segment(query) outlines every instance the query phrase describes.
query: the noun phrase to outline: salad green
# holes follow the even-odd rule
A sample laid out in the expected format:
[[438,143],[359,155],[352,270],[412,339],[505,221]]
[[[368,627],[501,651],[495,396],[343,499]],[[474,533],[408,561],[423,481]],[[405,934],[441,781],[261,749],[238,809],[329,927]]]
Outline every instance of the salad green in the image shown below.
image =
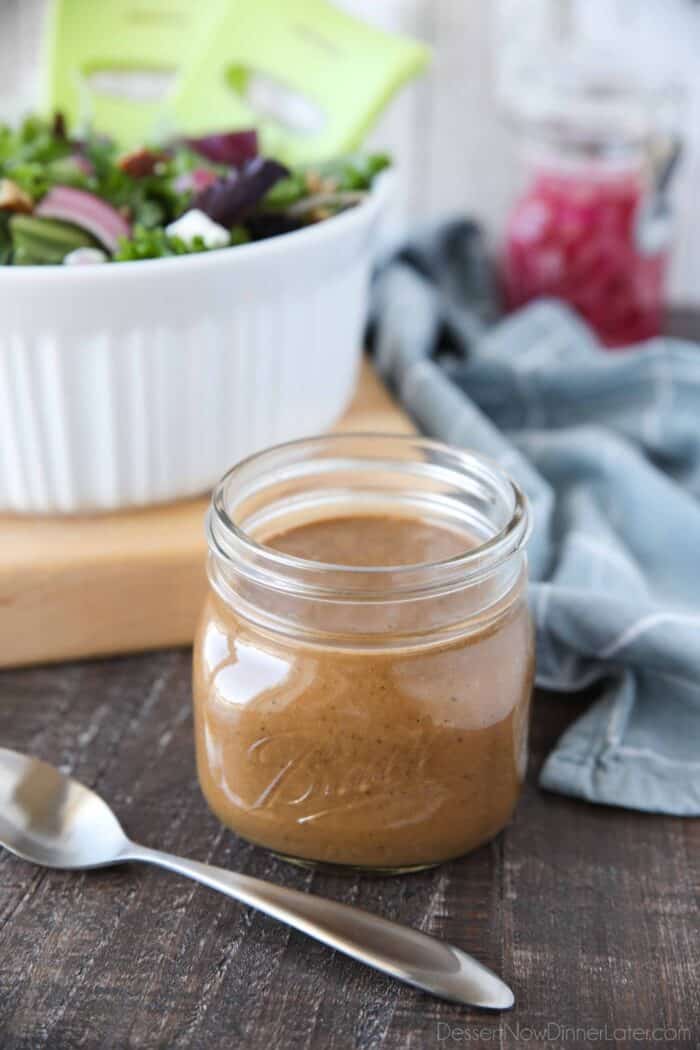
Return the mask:
[[112,140],[93,131],[77,136],[70,135],[61,115],[49,120],[31,116],[15,129],[0,124],[0,265],[116,262],[169,257],[210,250],[279,235],[325,219],[358,203],[368,192],[376,175],[390,163],[385,154],[355,155],[317,165],[291,168],[259,154],[256,131],[245,130],[174,141],[158,148],[146,147],[123,155]]

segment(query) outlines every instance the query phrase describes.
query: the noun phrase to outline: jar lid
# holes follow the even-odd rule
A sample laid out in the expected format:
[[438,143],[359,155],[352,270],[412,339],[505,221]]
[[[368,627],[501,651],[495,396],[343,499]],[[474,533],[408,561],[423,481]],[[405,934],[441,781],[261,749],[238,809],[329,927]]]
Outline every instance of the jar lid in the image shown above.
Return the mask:
[[507,113],[519,128],[547,139],[593,149],[607,150],[640,146],[649,142],[662,127],[669,131],[669,125],[677,121],[676,113],[680,99],[680,87],[668,80],[661,82],[641,78],[636,70],[622,62],[619,55],[583,48],[563,50],[559,48],[538,55],[530,61],[519,63],[506,79],[503,94]]

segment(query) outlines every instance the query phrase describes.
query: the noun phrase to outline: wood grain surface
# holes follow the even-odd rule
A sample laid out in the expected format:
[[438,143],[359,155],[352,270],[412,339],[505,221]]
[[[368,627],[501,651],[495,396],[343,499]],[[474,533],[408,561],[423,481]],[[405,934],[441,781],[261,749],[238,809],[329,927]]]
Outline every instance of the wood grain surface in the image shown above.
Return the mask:
[[380,975],[243,906],[166,872],[135,866],[84,874],[40,871],[0,850],[0,1044],[1,1050],[162,1048],[166,1050],[427,1050],[433,1047],[497,1046],[505,1050],[612,1046],[697,1048],[700,1040],[700,990],[698,978],[698,891],[700,879],[700,823],[592,806],[540,792],[533,784],[543,755],[586,700],[537,696],[530,778],[513,824],[490,845],[432,872],[390,879],[328,876],[297,869],[234,837],[209,814],[196,784],[192,743],[189,651],[171,651],[0,674],[0,741],[59,764],[110,799],[130,835],[141,842],[356,904],[448,939],[502,973],[516,991],[516,1008],[508,1014],[491,1015],[444,1003]]
[[[52,517],[0,516],[0,668],[87,656],[129,652],[190,642],[206,589],[204,518],[209,501],[207,497],[141,510],[90,516]],[[406,432],[412,425],[379,382],[368,363],[363,363],[355,397],[336,430]]]

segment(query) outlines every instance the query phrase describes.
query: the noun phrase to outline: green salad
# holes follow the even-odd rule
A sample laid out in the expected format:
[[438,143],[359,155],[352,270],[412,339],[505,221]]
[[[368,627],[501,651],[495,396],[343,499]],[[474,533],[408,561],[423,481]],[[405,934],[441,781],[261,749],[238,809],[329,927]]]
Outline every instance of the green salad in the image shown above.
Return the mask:
[[59,114],[52,121],[30,116],[16,129],[0,124],[0,265],[92,264],[161,258],[211,250],[277,236],[326,219],[362,201],[371,187],[374,177],[390,163],[385,154],[355,155],[313,166],[292,168],[260,154],[255,130],[240,130],[177,140],[158,147],[144,147],[124,154],[111,139],[95,132],[72,136]]

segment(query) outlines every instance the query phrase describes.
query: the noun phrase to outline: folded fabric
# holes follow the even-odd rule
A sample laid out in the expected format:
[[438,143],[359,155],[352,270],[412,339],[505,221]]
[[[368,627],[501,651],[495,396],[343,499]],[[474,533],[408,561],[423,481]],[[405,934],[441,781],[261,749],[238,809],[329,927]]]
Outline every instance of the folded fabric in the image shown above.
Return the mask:
[[595,802],[682,815],[700,814],[700,345],[659,337],[630,352],[605,352],[587,326],[560,302],[541,301],[499,322],[479,231],[471,222],[455,221],[432,227],[396,251],[382,264],[375,279],[372,327],[375,361],[421,430],[446,442],[489,454],[517,479],[532,501],[535,524],[530,550],[531,602],[537,630],[537,683],[544,688],[570,693],[601,682],[600,698],[567,730],[543,766],[542,787]]

